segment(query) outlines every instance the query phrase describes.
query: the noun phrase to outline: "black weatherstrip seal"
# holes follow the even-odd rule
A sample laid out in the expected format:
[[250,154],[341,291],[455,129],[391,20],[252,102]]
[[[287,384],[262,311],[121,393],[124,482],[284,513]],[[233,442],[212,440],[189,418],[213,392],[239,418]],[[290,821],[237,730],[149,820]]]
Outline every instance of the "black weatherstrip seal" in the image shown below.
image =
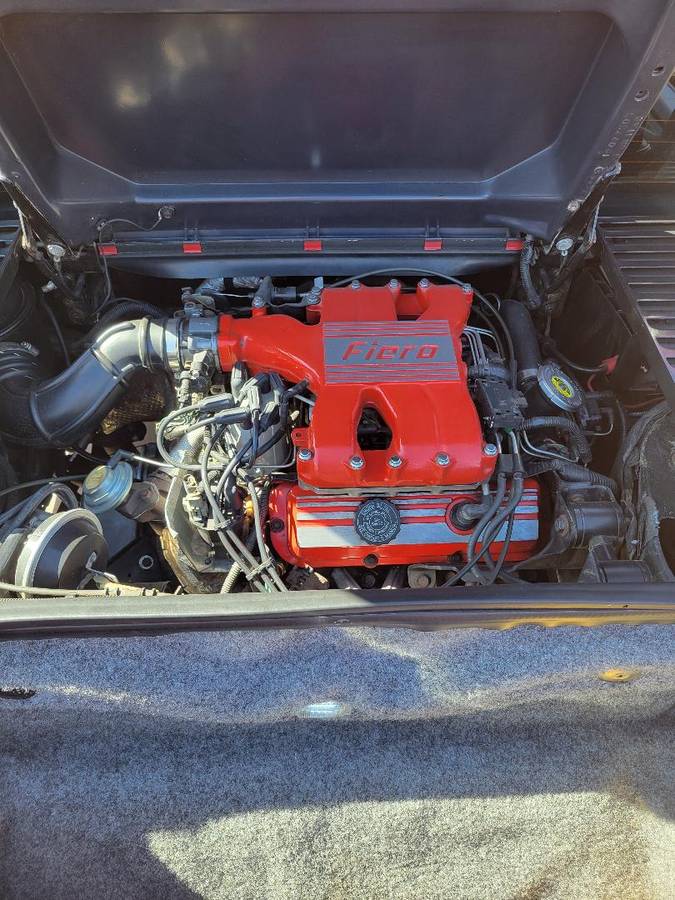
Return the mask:
[[595,627],[604,624],[675,624],[675,584],[633,585],[558,585],[550,584],[438,589],[430,593],[405,589],[391,592],[340,590],[259,594],[60,598],[0,598],[0,640],[76,637],[124,636],[199,631],[272,628],[314,628],[334,625],[343,626],[409,627],[426,631],[473,627],[504,629],[526,624],[554,627],[568,625]]

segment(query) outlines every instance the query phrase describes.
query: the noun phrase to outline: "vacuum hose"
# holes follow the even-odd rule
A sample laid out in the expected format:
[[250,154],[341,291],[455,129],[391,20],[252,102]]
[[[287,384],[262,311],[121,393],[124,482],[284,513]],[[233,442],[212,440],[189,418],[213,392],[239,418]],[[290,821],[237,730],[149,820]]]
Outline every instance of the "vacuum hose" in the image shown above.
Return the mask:
[[141,319],[116,324],[106,329],[74,363],[55,377],[45,379],[35,349],[25,344],[0,344],[0,428],[8,438],[35,446],[69,446],[95,429],[103,418],[115,405],[128,386],[129,379],[139,369],[168,371],[171,353],[177,352],[175,334],[169,322]]

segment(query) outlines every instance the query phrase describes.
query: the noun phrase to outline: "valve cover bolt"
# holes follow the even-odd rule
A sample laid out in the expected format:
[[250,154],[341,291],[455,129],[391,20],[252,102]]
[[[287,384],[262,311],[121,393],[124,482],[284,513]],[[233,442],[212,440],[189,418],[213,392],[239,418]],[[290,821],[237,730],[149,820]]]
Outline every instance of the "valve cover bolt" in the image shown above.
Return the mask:
[[360,470],[365,464],[364,460],[361,456],[355,455],[350,458],[349,463],[350,468],[356,470]]
[[450,458],[448,454],[444,452],[441,452],[436,455],[435,461],[438,465],[444,467],[448,466],[450,462]]
[[403,461],[400,456],[396,455],[392,455],[388,460],[388,466],[392,468],[398,468],[402,465]]
[[302,461],[310,461],[313,457],[313,453],[311,449],[305,448],[301,448],[298,452],[298,459]]
[[489,457],[493,457],[498,454],[498,450],[497,446],[493,443],[489,443],[484,445],[483,451],[485,455]]

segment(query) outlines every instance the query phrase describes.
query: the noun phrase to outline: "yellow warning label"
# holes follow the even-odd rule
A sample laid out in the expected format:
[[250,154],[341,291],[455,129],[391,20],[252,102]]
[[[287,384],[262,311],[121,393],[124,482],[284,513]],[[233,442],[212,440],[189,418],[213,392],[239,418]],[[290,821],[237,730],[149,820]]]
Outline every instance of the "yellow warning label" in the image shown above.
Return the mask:
[[574,393],[573,389],[567,381],[560,376],[554,375],[551,380],[553,385],[558,392],[560,394],[566,398],[571,398]]

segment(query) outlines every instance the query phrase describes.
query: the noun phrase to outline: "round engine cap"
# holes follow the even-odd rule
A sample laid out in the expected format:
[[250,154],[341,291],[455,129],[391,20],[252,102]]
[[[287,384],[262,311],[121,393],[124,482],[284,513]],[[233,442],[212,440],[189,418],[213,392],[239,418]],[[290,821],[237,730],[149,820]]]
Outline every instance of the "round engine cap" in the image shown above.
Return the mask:
[[388,500],[376,498],[363,501],[356,510],[354,524],[358,535],[367,543],[380,545],[389,543],[398,535],[401,526],[399,512],[396,506]]
[[583,395],[577,384],[556,364],[552,362],[547,362],[539,367],[537,379],[540,390],[549,401],[562,410],[572,412],[580,408],[583,402]]

